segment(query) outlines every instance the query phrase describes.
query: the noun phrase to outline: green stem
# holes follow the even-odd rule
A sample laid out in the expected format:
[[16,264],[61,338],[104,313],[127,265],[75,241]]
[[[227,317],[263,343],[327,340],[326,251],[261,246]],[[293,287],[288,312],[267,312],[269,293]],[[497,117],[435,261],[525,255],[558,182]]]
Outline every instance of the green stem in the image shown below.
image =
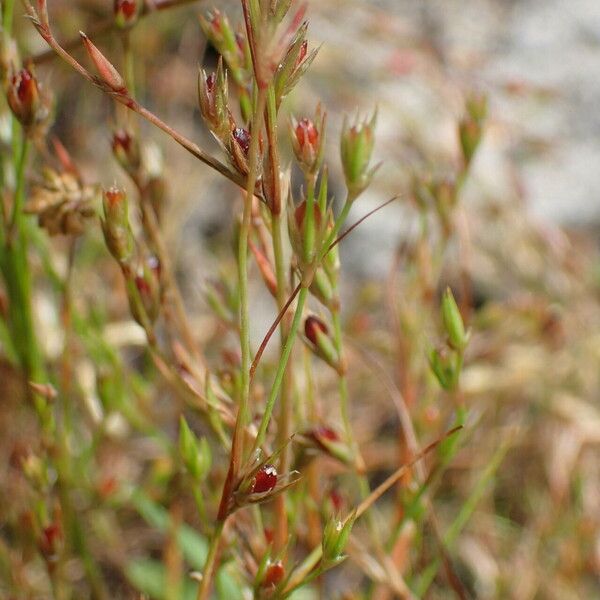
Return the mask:
[[266,91],[259,88],[257,99],[256,109],[253,117],[251,143],[249,151],[249,172],[247,178],[247,187],[239,239],[238,254],[238,267],[240,307],[241,380],[241,391],[240,404],[236,421],[232,453],[232,461],[234,474],[242,461],[244,453],[244,446],[243,431],[248,421],[249,409],[250,374],[250,332],[248,298],[248,269],[247,264],[248,244],[255,184],[256,184],[259,157],[259,138],[263,123],[266,100]]
[[[354,437],[351,424],[349,412],[349,396],[347,378],[345,374],[339,376],[338,380],[338,384],[340,399],[340,410],[345,437],[347,442],[355,446]],[[332,317],[334,333],[334,344],[340,360],[342,359],[343,345],[340,309],[332,310]],[[356,448],[352,449],[356,452]]]
[[[277,110],[274,86],[270,85],[268,90],[266,127],[269,146],[270,167],[273,186],[272,211],[272,244],[275,266],[275,272],[277,288],[276,297],[278,310],[282,312],[287,300],[287,287],[283,235],[284,220],[282,216],[283,209],[281,196],[279,151],[277,129]],[[291,434],[292,424],[292,368],[285,370],[282,384],[277,436],[277,446],[283,449],[279,462],[280,472],[284,473],[290,471],[291,457],[291,449],[285,445]],[[285,547],[288,537],[288,521],[286,507],[286,492],[277,497],[275,501],[276,524],[275,549],[279,550]],[[285,316],[280,322],[280,359],[284,354],[286,341],[289,335],[289,321]]]
[[124,30],[122,34],[123,54],[124,75],[127,89],[131,97],[135,98],[136,94],[135,85],[134,54],[131,45],[131,35],[130,30]]
[[14,10],[14,6],[15,0],[5,0],[2,7],[3,11],[2,16],[2,25],[4,30],[8,33],[12,31],[13,20]]
[[[25,171],[30,145],[27,139],[23,137],[15,164],[15,186],[13,209],[9,224],[4,231],[4,244],[2,260],[2,269],[9,298],[9,319],[12,338],[22,367],[29,381],[43,382],[45,378],[45,371],[41,354],[38,347],[34,323],[32,305],[32,286],[31,275],[27,258],[28,251],[27,224],[23,211],[25,196]],[[36,395],[34,399],[37,411],[44,425],[48,425],[46,410],[46,402],[40,397]]]
[[303,233],[304,241],[304,259],[307,264],[311,264],[315,251],[315,227],[314,204],[315,176],[313,175],[307,175],[306,184],[307,182],[306,210],[304,222],[304,229]]
[[203,572],[202,581],[198,590],[197,600],[208,600],[211,586],[212,578],[215,567],[217,554],[224,526],[224,521],[217,521],[216,528],[212,536]]
[[254,449],[259,448],[265,440],[266,433],[271,417],[274,405],[281,386],[288,361],[291,353],[298,328],[301,320],[304,307],[308,292],[308,288],[302,287],[299,293],[297,306],[289,333],[278,365],[276,374],[263,414],[256,439],[254,443]]

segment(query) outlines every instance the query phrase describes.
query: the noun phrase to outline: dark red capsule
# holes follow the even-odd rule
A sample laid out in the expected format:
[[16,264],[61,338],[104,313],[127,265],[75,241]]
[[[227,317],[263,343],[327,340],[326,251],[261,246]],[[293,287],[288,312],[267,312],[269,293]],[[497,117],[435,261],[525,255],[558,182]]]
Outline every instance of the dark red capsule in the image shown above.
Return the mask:
[[250,135],[249,131],[243,128],[234,128],[233,135],[235,140],[242,150],[245,156],[247,156],[249,152],[250,146]]
[[251,490],[252,493],[263,493],[271,491],[276,486],[278,477],[276,468],[272,465],[264,465],[257,473],[254,479]]
[[299,147],[302,151],[307,145],[316,149],[319,135],[318,131],[313,122],[307,118],[303,118],[298,123],[295,129],[295,132]]
[[285,575],[285,571],[283,565],[281,561],[277,561],[269,566],[266,571],[262,586],[267,587],[276,587],[283,579]]
[[320,332],[326,335],[328,334],[328,329],[325,323],[315,316],[310,316],[306,319],[304,328],[306,337],[314,344],[317,345],[318,333]]
[[114,11],[116,16],[120,14],[127,20],[133,19],[136,14],[137,10],[137,4],[136,0],[115,0],[114,5]]

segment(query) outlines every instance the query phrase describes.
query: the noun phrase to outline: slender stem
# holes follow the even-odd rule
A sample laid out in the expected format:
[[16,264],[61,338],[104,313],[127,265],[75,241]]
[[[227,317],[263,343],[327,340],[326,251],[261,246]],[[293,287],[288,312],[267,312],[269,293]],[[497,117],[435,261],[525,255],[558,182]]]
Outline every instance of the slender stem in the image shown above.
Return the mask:
[[[286,443],[291,434],[293,410],[292,399],[293,388],[292,369],[288,368],[284,372],[281,393],[280,411],[278,423],[277,438],[277,445],[284,448],[280,460],[280,472],[285,473],[290,470],[291,458],[291,450]],[[286,302],[286,282],[283,252],[282,233],[283,220],[280,215],[273,215],[273,235],[272,233],[277,289],[277,300],[278,310],[282,310]],[[280,550],[285,547],[288,537],[288,524],[286,506],[286,494],[285,492],[276,497],[275,504],[277,526],[275,530],[275,551]],[[289,321],[285,316],[280,322],[280,359],[284,356],[286,343],[290,333]]]
[[217,521],[215,530],[212,536],[203,572],[203,576],[197,595],[197,600],[208,600],[210,592],[211,584],[216,563],[216,559],[221,538],[224,526],[224,521]]
[[12,30],[13,19],[14,11],[14,6],[15,0],[5,0],[2,7],[3,11],[2,16],[2,25],[3,29],[7,32],[11,32]]
[[[200,0],[154,0],[152,8],[149,8],[149,3],[144,3],[144,7],[141,13],[140,17],[144,17],[156,12],[189,4]],[[88,32],[95,37],[103,35],[115,29],[116,26],[114,18],[108,18],[92,25]],[[29,58],[34,64],[40,64],[48,61],[55,57],[55,53],[51,50],[47,50]],[[81,44],[81,38],[78,36],[60,43],[66,50],[71,51],[77,49]],[[12,4],[15,0],[6,0]]]
[[[274,86],[270,85],[268,89],[266,126],[269,145],[270,173],[272,184],[272,241],[277,289],[276,293],[277,305],[280,312],[284,309],[286,302],[287,288],[283,239],[283,227],[280,170],[279,148],[277,130],[277,110]],[[284,473],[290,471],[291,455],[291,450],[286,443],[291,434],[292,424],[292,368],[284,370],[281,394],[281,398],[277,434],[277,445],[284,448],[281,455],[279,464],[280,472]],[[276,552],[284,548],[288,538],[288,523],[286,507],[286,495],[285,491],[275,499],[275,505],[276,521],[274,547]],[[280,323],[280,359],[284,354],[286,341],[289,334],[289,321],[285,316]]]
[[304,260],[309,264],[311,263],[315,253],[315,224],[314,207],[315,175],[309,174],[306,179],[307,186],[306,205],[306,209],[304,221],[304,230],[303,234],[304,242],[303,246],[304,254]]
[[[45,377],[43,361],[38,347],[33,317],[31,292],[32,288],[31,275],[27,258],[28,242],[25,227],[25,217],[22,210],[25,198],[25,169],[29,152],[30,144],[23,134],[19,155],[15,163],[15,171],[16,185],[14,195],[13,210],[6,236],[4,252],[3,271],[10,300],[9,310],[12,335],[23,368],[29,381],[43,382]],[[47,414],[47,403],[41,396],[34,394],[35,406],[42,423],[49,426],[51,420]]]
[[254,443],[254,449],[259,448],[264,441],[276,399],[278,395],[286,368],[293,346],[295,338],[301,319],[304,306],[308,293],[308,288],[302,287],[298,296],[298,302],[290,330],[285,345],[284,350],[280,358],[276,374],[263,414],[256,439]]
[[263,122],[266,97],[265,90],[259,90],[256,107],[253,117],[251,143],[249,151],[249,169],[242,221],[240,231],[238,250],[238,266],[240,309],[241,378],[241,393],[232,451],[232,461],[235,473],[243,458],[243,449],[244,445],[243,430],[248,420],[249,411],[250,369],[251,358],[250,353],[250,331],[248,297],[248,272],[247,265],[248,243],[252,212],[252,205],[257,174],[259,155],[259,140]]
[[24,191],[25,185],[25,170],[30,148],[30,143],[24,135],[20,147],[20,151],[16,166],[16,186],[14,196],[14,200],[13,211],[11,219],[11,228],[21,227],[22,223],[22,214],[25,197]]
[[123,56],[123,64],[124,76],[129,94],[134,99],[136,95],[135,88],[135,79],[134,58],[134,54],[131,45],[131,31],[127,29],[122,32]]

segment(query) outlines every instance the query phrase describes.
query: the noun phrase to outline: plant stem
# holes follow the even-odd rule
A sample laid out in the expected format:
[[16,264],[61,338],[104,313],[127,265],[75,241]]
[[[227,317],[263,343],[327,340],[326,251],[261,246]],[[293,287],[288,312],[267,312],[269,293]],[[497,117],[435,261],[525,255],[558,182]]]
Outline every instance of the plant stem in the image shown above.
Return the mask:
[[[283,240],[283,224],[282,213],[284,209],[281,198],[280,165],[277,129],[277,112],[274,88],[271,84],[268,89],[266,126],[269,145],[269,154],[273,193],[272,204],[272,241],[277,289],[276,296],[278,310],[282,311],[286,303],[287,289]],[[292,369],[285,369],[283,378],[277,436],[277,445],[284,448],[281,454],[279,466],[280,472],[284,473],[290,470],[291,452],[286,443],[291,434],[292,422]],[[275,505],[276,521],[274,547],[275,551],[283,550],[288,538],[288,524],[286,506],[286,493],[284,492],[275,498]],[[284,354],[286,341],[289,335],[289,321],[285,316],[281,319],[280,328],[280,359]]]
[[14,6],[15,0],[5,0],[2,7],[3,11],[2,16],[2,25],[3,29],[7,32],[11,32],[12,30],[13,19],[14,11]]
[[265,90],[259,89],[252,125],[251,143],[249,151],[249,172],[247,178],[247,187],[239,238],[238,253],[238,265],[240,312],[241,377],[241,395],[233,442],[232,453],[233,472],[236,473],[243,458],[244,441],[243,432],[248,420],[249,410],[250,372],[250,332],[248,298],[248,272],[247,265],[248,243],[252,212],[252,206],[257,175],[259,156],[259,140],[263,122],[266,99]]
[[215,530],[212,536],[203,572],[202,581],[198,590],[197,600],[208,600],[211,586],[212,578],[215,567],[217,554],[224,526],[224,521],[217,521]]
[[[9,319],[12,338],[22,366],[28,381],[43,382],[45,377],[43,362],[37,343],[33,318],[31,293],[32,289],[31,275],[27,258],[28,243],[25,218],[22,211],[25,197],[25,171],[30,145],[24,134],[15,164],[15,187],[13,207],[10,223],[6,223],[2,261],[2,269],[9,298]],[[46,401],[38,395],[34,395],[35,406],[42,423],[48,425]]]
[[272,413],[275,402],[281,386],[286,368],[293,346],[295,338],[301,319],[304,306],[308,293],[308,288],[302,287],[299,293],[297,306],[289,333],[285,345],[284,350],[279,361],[276,374],[263,414],[256,439],[254,443],[254,449],[259,448],[264,441]]

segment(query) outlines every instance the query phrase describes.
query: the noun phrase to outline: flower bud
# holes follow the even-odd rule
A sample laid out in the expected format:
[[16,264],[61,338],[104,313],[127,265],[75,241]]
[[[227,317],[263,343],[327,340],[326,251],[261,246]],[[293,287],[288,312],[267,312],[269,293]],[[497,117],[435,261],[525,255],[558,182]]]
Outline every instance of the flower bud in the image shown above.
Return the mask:
[[204,120],[211,131],[221,142],[226,143],[231,129],[230,123],[231,119],[228,107],[228,88],[227,75],[223,67],[222,59],[219,59],[218,67],[216,72],[209,75],[202,69],[199,74],[198,88],[200,111]]
[[463,159],[466,168],[468,168],[480,144],[483,133],[483,124],[487,114],[487,99],[484,95],[478,94],[471,94],[466,101],[466,114],[459,123],[458,131]]
[[141,0],[114,0],[114,12],[115,22],[118,27],[123,28],[131,27],[137,20],[140,12]]
[[350,197],[354,199],[369,185],[375,172],[378,167],[370,168],[370,163],[375,141],[374,131],[377,113],[375,112],[370,120],[357,122],[350,127],[345,119],[342,131],[341,140],[341,157],[347,186]]
[[11,77],[7,92],[7,97],[8,103],[13,113],[19,122],[25,127],[29,127],[36,122],[41,102],[39,86],[36,78],[32,72],[27,68],[23,68]]
[[325,425],[320,425],[307,431],[301,435],[300,440],[308,446],[318,450],[334,458],[347,465],[352,465],[354,460],[353,454],[351,450],[340,438],[337,432],[333,429]]
[[145,316],[151,323],[155,321],[159,314],[161,298],[161,288],[159,279],[156,271],[148,263],[144,263],[138,270],[133,280],[136,288],[136,293],[130,293],[129,298],[131,311],[134,318],[140,325],[144,326],[146,322]]
[[113,65],[91,41],[84,32],[80,32],[83,43],[100,76],[100,81],[117,94],[126,94],[127,92],[125,81]]
[[247,174],[249,170],[248,157],[251,140],[249,131],[243,128],[235,127],[230,134],[230,141],[229,145],[231,158],[237,170],[243,174]]
[[243,44],[238,39],[226,15],[224,15],[217,9],[213,9],[204,16],[200,16],[200,25],[206,37],[219,53],[225,60],[231,71],[236,82],[240,84],[244,81],[245,49]]
[[356,518],[355,512],[344,521],[334,518],[329,521],[324,528],[322,542],[322,562],[328,567],[334,566],[344,560],[343,553]]
[[333,368],[339,373],[344,373],[344,367],[331,338],[326,324],[316,316],[312,315],[305,319],[304,328],[305,340],[314,352],[318,356]]
[[303,171],[308,174],[314,175],[318,172],[322,158],[323,152],[325,114],[322,115],[320,105],[316,112],[315,122],[308,118],[304,118],[299,121],[293,118],[290,125],[290,135],[295,156]]
[[274,83],[277,105],[279,105],[283,98],[289,94],[312,63],[317,54],[318,48],[308,54],[308,43],[306,39],[306,35],[308,27],[308,23],[304,22],[295,34],[283,59],[277,68],[274,79]]
[[53,565],[58,562],[62,546],[63,533],[59,523],[53,523],[43,528],[41,537],[39,541],[39,550],[46,561],[49,565]]
[[460,312],[451,290],[448,286],[445,291],[442,298],[442,319],[448,338],[448,342],[451,347],[460,352],[464,350],[467,344],[469,336],[465,329]]
[[113,136],[111,145],[114,156],[125,171],[131,175],[137,174],[141,166],[141,154],[138,140],[128,130],[122,129],[115,132]]
[[314,316],[308,316],[305,322],[304,328],[305,334],[307,338],[312,344],[317,345],[318,341],[318,335],[321,333],[327,336],[329,332],[325,323],[316,317]]
[[339,299],[334,286],[326,269],[320,267],[315,271],[313,280],[309,289],[312,294],[325,306],[330,309],[334,310],[339,307]]
[[103,202],[104,218],[102,221],[102,228],[106,244],[110,252],[117,261],[123,266],[129,263],[132,257],[134,249],[134,240],[129,223],[127,196],[125,192],[115,187],[113,187],[103,193]]
[[450,349],[444,348],[430,350],[428,356],[430,367],[440,385],[444,390],[449,391],[456,389],[460,374],[461,361],[458,353]]
[[209,472],[211,463],[211,454],[209,446],[205,436],[199,441],[189,427],[184,417],[180,417],[179,452],[184,465],[189,474],[197,481],[204,480]]
[[[310,265],[317,249],[319,248],[324,234],[323,227],[324,221],[322,217],[320,209],[317,203],[312,203],[312,220],[306,219],[308,207],[307,201],[303,200],[296,208],[288,212],[288,228],[291,244],[294,251],[300,262],[300,268]],[[312,230],[307,229],[310,225]]]

